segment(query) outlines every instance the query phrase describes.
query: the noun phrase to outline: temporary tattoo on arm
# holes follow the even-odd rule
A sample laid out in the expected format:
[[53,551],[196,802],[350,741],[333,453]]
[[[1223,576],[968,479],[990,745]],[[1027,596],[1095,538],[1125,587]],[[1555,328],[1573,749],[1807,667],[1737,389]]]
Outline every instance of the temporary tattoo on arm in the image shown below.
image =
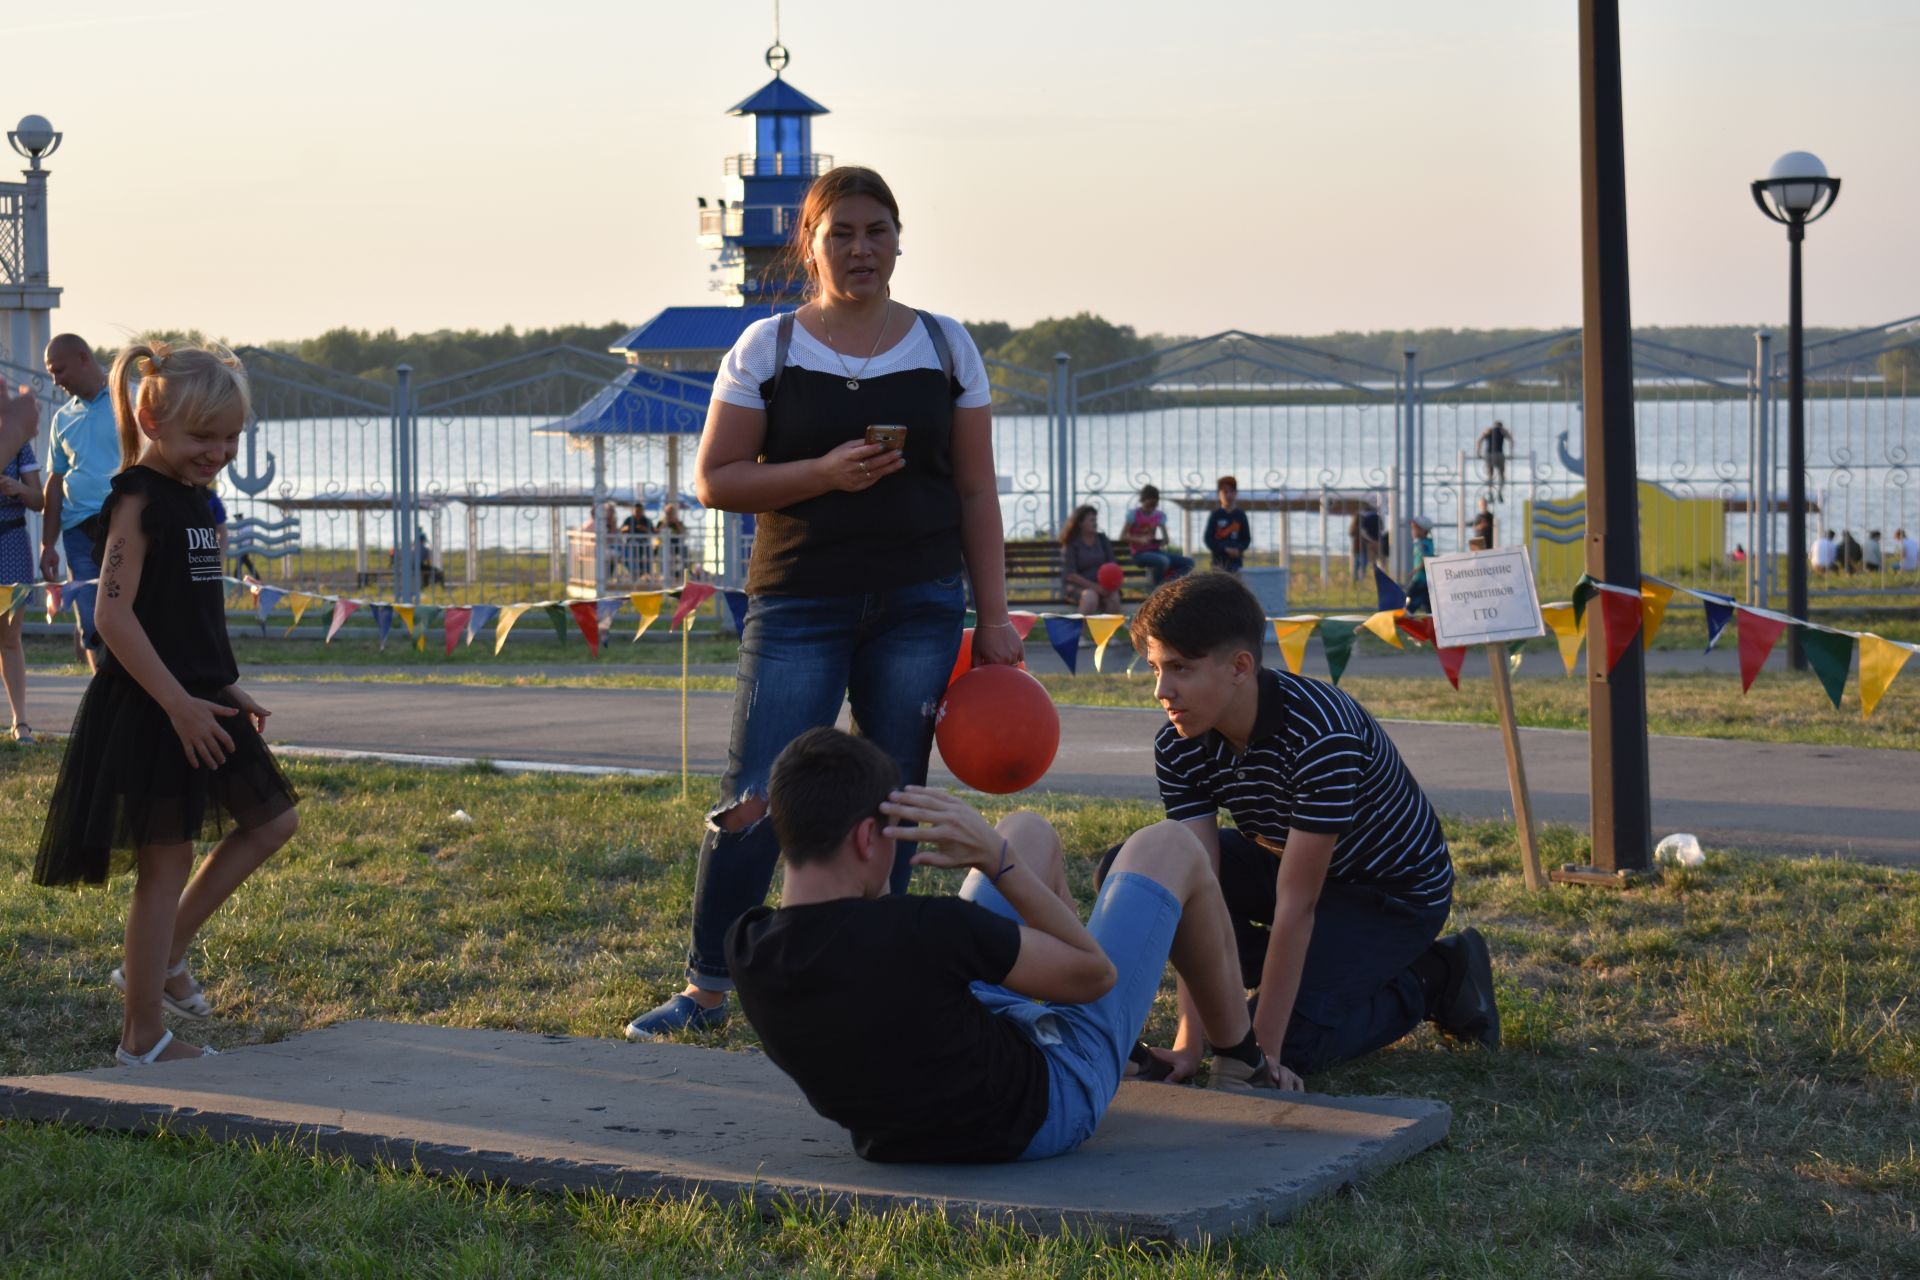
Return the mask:
[[125,537],[115,540],[110,549],[105,568],[105,592],[108,598],[115,599],[121,597],[121,586],[117,578],[117,572],[124,563]]

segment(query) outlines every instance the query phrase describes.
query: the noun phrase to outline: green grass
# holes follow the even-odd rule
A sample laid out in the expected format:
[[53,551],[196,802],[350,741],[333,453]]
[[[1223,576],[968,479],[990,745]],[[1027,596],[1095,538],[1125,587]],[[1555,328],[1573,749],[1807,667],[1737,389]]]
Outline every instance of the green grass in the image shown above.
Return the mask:
[[[1202,1250],[1148,1250],[948,1224],[925,1214],[858,1215],[843,1223],[797,1206],[765,1220],[733,1207],[527,1193],[315,1158],[296,1149],[90,1134],[48,1125],[0,1125],[0,1275],[830,1275],[1888,1276],[1920,1270],[1920,1166],[1913,1120],[1920,1090],[1920,876],[1829,860],[1769,860],[1712,850],[1708,865],[1629,892],[1523,891],[1508,829],[1456,823],[1457,924],[1477,924],[1493,944],[1509,1045],[1500,1055],[1448,1048],[1429,1031],[1310,1082],[1321,1090],[1443,1098],[1455,1109],[1450,1142],[1306,1210],[1294,1224]],[[221,1047],[273,1040],[341,1019],[363,1017],[604,1037],[676,984],[692,897],[694,852],[711,782],[683,801],[673,781],[537,777],[294,761],[289,770],[304,793],[302,834],[208,927],[195,960],[221,1015],[210,1036]],[[0,755],[0,820],[12,853],[0,885],[0,1075],[105,1065],[117,1031],[118,1005],[103,976],[116,960],[129,883],[75,894],[31,887],[25,875],[58,752],[44,747]],[[1097,850],[1155,815],[1147,805],[1046,796],[1031,799],[1062,826],[1083,895]],[[1545,834],[1549,862],[1581,860],[1584,838],[1561,828]],[[755,1042],[739,1018],[702,1043],[738,1050]],[[1164,992],[1149,1034],[1167,1036],[1173,1008]]]

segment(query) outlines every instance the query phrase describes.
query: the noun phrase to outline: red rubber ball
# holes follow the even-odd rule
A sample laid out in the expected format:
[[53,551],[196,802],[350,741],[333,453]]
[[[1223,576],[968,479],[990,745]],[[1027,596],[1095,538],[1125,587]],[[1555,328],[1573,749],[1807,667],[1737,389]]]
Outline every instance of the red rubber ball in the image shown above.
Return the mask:
[[1097,572],[1097,582],[1102,591],[1116,591],[1120,589],[1124,578],[1124,570],[1116,563],[1110,562],[1100,566]]
[[945,766],[968,787],[991,794],[1005,794],[1029,788],[1043,777],[1057,753],[1060,733],[1058,712],[1044,687],[1028,673],[1006,665],[979,666],[950,685],[936,717],[936,743]]

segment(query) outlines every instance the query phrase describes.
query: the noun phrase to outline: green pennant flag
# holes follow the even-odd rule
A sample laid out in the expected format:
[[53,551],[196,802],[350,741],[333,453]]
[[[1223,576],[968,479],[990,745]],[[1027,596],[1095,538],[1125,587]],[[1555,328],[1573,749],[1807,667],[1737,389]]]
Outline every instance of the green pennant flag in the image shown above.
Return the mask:
[[1802,627],[1800,635],[1801,646],[1836,709],[1840,707],[1856,643],[1854,636]]
[[1572,589],[1571,600],[1575,628],[1578,629],[1582,624],[1585,607],[1598,590],[1592,575],[1583,574]]
[[1337,686],[1350,660],[1356,632],[1351,628],[1341,625],[1322,625],[1319,631],[1332,682]]
[[555,631],[557,639],[564,645],[567,639],[569,621],[567,611],[558,604],[548,604],[543,608]]

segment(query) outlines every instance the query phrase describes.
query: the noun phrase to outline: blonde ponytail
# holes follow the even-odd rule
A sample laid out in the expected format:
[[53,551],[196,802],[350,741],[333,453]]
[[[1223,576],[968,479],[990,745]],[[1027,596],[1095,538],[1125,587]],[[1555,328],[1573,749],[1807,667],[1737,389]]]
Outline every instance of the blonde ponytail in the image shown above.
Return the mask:
[[250,414],[250,392],[245,370],[239,359],[223,345],[174,346],[159,341],[132,344],[118,354],[109,375],[121,449],[121,469],[137,465],[144,448],[138,413],[144,409],[155,422],[189,426],[238,411],[243,423]]

